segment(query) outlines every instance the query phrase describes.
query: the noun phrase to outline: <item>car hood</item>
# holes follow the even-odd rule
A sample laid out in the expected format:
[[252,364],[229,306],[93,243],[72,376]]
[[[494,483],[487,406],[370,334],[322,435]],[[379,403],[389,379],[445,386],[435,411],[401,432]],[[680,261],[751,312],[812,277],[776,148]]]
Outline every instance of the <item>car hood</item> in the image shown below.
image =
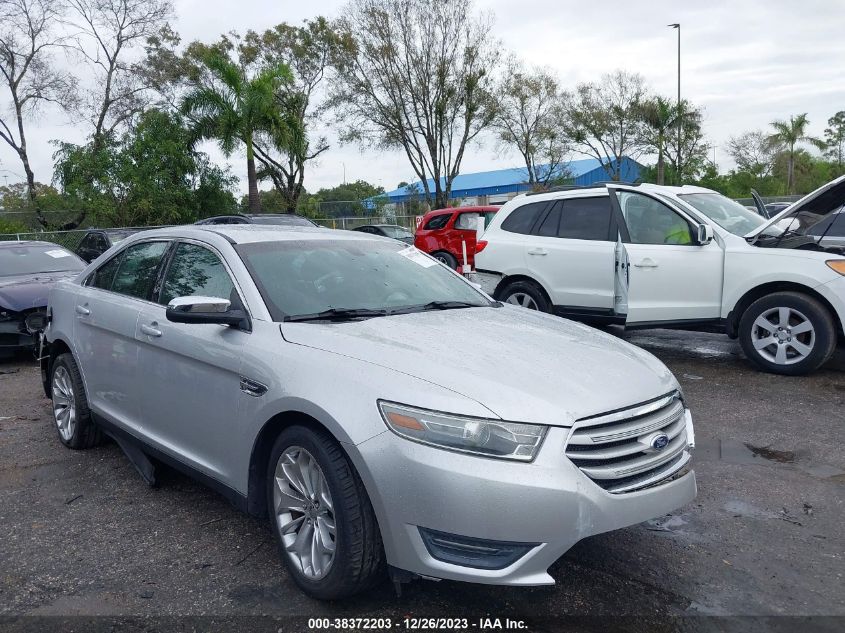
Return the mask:
[[813,219],[813,222],[807,222],[807,225],[820,221],[823,217],[840,209],[845,203],[845,174],[831,181],[795,202],[744,236],[747,239],[757,236],[783,219],[804,214]]
[[[280,330],[287,341],[383,366],[441,386],[475,400],[503,419],[567,427],[580,418],[630,406],[666,394],[677,387],[677,382],[667,368],[652,355],[617,338],[580,324],[514,306],[504,306],[499,308],[475,308],[423,312],[342,323],[283,323]],[[432,408],[433,404],[416,400],[409,392],[406,404]]]
[[17,312],[39,307],[46,307],[49,292],[56,282],[77,276],[80,271],[67,271],[65,272],[56,272],[20,275],[0,277],[0,307]]

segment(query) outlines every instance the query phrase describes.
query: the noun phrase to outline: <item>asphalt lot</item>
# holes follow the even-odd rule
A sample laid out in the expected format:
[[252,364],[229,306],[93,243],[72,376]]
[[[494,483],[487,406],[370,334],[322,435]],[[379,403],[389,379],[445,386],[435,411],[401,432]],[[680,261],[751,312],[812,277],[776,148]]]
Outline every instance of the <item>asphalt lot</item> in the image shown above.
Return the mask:
[[640,615],[648,622],[666,615],[845,615],[845,354],[842,349],[828,367],[810,377],[790,378],[758,373],[743,359],[738,345],[724,336],[683,332],[656,331],[623,335],[659,356],[678,375],[694,413],[698,445],[695,454],[699,496],[692,504],[658,520],[582,541],[552,567],[557,586],[517,589],[421,580],[405,586],[399,599],[387,582],[367,595],[334,605],[307,599],[287,576],[265,524],[235,511],[225,500],[178,473],[166,472],[159,487],[148,488],[113,442],[89,451],[68,451],[59,444],[35,364],[24,357],[0,362],[0,615],[234,615],[257,614],[343,617],[366,616],[481,616],[534,618],[570,615]]

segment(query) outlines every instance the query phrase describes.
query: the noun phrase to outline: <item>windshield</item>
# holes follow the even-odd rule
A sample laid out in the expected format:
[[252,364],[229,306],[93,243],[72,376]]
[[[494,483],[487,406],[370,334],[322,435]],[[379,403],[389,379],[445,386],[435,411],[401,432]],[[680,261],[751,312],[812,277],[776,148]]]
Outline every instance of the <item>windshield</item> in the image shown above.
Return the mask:
[[718,193],[694,193],[692,194],[678,194],[680,198],[723,228],[737,236],[743,236],[758,227],[766,221],[763,217],[738,203]]
[[236,247],[257,285],[275,322],[287,318],[321,313],[330,310],[380,310],[391,311],[416,307],[422,309],[433,302],[459,302],[477,306],[491,306],[484,295],[447,268],[414,248],[394,242],[347,240],[284,240],[240,245]]
[[379,227],[383,232],[386,236],[396,239],[406,238],[414,236],[409,230],[403,227],[399,226],[383,226],[385,225]]
[[87,265],[70,252],[57,245],[23,245],[0,247],[0,276],[7,276],[67,271],[80,271]]
[[266,217],[258,215],[250,216],[255,223],[260,224],[287,226],[300,226],[313,227],[316,225],[309,220],[300,216],[291,214],[287,215],[282,215]]

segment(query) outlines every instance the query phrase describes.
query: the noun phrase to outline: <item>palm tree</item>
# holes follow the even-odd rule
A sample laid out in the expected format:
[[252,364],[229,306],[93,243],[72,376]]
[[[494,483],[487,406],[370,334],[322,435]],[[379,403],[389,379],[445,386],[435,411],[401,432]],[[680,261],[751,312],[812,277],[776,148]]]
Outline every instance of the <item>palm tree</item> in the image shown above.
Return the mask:
[[687,107],[687,101],[682,102],[680,108],[677,104],[661,96],[656,96],[644,102],[640,107],[640,117],[645,127],[645,137],[646,143],[656,150],[658,155],[657,170],[657,185],[663,185],[665,180],[665,163],[666,145],[669,132],[694,120],[697,115],[694,109]]
[[239,143],[244,143],[247,159],[248,195],[250,213],[260,211],[257,174],[255,163],[255,136],[261,132],[275,133],[284,126],[283,118],[276,95],[281,86],[291,78],[290,70],[284,63],[263,69],[252,78],[248,77],[245,70],[218,51],[209,51],[201,60],[208,71],[209,81],[197,85],[182,98],[180,110],[193,121],[192,132],[195,140],[215,138],[226,157],[231,155]]
[[801,143],[808,143],[818,148],[824,148],[825,144],[820,139],[806,135],[806,129],[809,124],[807,113],[790,116],[789,121],[777,120],[770,124],[776,131],[767,138],[768,143],[773,147],[786,151],[787,155],[787,193],[792,195],[794,187],[794,169],[796,146]]

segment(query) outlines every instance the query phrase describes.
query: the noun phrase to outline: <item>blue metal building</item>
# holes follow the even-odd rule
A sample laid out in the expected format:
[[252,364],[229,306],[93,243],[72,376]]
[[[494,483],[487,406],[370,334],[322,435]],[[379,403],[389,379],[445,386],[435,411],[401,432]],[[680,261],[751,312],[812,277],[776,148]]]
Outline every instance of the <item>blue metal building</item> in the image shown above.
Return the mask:
[[[527,182],[527,173],[525,167],[458,175],[453,181],[450,198],[455,199],[504,196],[531,190]],[[578,185],[586,185],[609,180],[607,172],[601,163],[596,159],[584,159],[570,162],[566,167],[570,183]],[[424,193],[424,187],[420,181],[405,187],[396,189],[385,194],[391,203],[401,203],[415,198]],[[621,160],[620,180],[624,182],[635,182],[639,180],[642,167],[638,162],[624,156]],[[428,182],[430,190],[434,192],[434,182],[430,178]]]

